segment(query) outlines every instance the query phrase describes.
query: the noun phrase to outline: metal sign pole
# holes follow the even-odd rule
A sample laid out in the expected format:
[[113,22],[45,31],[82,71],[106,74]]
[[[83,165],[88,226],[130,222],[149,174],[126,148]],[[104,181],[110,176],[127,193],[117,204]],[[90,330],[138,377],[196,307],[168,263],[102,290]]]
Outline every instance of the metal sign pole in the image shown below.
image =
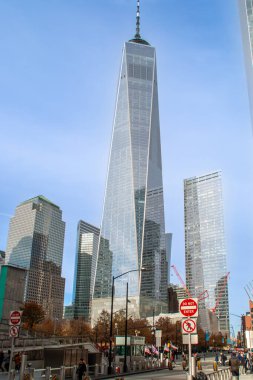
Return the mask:
[[11,376],[11,371],[13,356],[15,344],[15,337],[12,337],[11,342],[11,348],[10,359],[9,366],[8,379],[10,380]]
[[191,345],[191,334],[188,334],[189,338],[189,361],[188,359],[189,367],[189,373],[190,377],[189,377],[191,380],[192,376],[192,365],[191,358],[192,354]]

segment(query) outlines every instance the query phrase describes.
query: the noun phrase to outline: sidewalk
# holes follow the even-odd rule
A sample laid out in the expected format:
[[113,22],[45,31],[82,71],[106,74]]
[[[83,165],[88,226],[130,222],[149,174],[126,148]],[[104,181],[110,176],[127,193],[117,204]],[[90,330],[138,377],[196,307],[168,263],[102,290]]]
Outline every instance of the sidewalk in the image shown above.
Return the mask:
[[253,374],[249,373],[245,374],[241,374],[239,377],[240,380],[253,380]]

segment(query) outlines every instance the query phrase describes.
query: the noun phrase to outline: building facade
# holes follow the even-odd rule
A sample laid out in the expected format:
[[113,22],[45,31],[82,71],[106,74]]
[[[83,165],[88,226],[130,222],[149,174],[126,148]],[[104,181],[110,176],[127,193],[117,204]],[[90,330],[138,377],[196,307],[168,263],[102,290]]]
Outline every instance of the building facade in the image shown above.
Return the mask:
[[5,263],[5,252],[0,250],[0,274],[1,272],[1,268]]
[[59,207],[51,202],[43,196],[38,196],[21,203],[16,209],[15,215],[11,219],[8,236],[6,255],[6,262],[10,265],[27,269],[26,283],[24,295],[24,302],[33,301],[41,304],[48,318],[56,319],[61,319],[63,314],[63,303],[64,297],[65,279],[61,277],[63,253],[65,229],[65,223],[62,219],[62,212]]
[[82,318],[88,321],[90,320],[92,293],[92,289],[94,285],[95,275],[95,269],[98,247],[100,230],[94,226],[81,220],[78,224],[77,237],[77,242],[75,266],[75,270],[73,290],[73,310],[75,319]]
[[[200,309],[214,310],[218,318],[220,331],[229,334],[229,312],[227,263],[226,265],[227,256],[225,242],[222,190],[221,172],[215,172],[198,177],[189,178],[184,181],[184,209],[185,231],[185,252],[186,274],[186,284],[192,296],[197,297],[207,289],[209,296],[199,302]],[[209,313],[202,312],[202,316],[201,325],[203,329],[211,331]]]
[[253,302],[250,298],[249,303],[249,308],[250,312],[249,310],[249,315],[251,319],[251,330],[253,330]]
[[245,64],[246,70],[248,91],[249,97],[250,109],[252,124],[253,129],[253,0],[237,0],[238,2],[241,25],[242,36],[244,52]]
[[[168,267],[166,255],[162,169],[160,135],[156,59],[155,48],[141,38],[139,28],[139,7],[138,5],[135,37],[124,45],[119,80],[111,146],[102,222],[96,268],[96,275],[93,292],[93,318],[96,318],[102,309],[110,310],[111,298],[112,276],[117,276],[130,271],[127,275],[121,277],[115,281],[115,310],[124,308],[126,292],[126,283],[129,282],[129,313],[133,313],[137,316],[143,316],[152,315],[153,309],[160,313],[163,308],[167,308],[167,285]],[[146,272],[140,271],[143,267],[150,270]]]
[[26,270],[22,268],[15,267],[10,265],[3,265],[1,269],[0,278],[0,323],[7,324],[9,323],[9,318],[11,310],[19,310],[23,304],[26,279]]
[[74,305],[72,304],[70,305],[68,305],[64,306],[64,313],[63,318],[66,319],[71,320],[69,319],[74,319]]
[[168,267],[168,274],[167,276],[168,284],[170,284],[170,277],[171,259],[172,241],[172,233],[165,233],[165,237],[166,255]]
[[168,287],[168,312],[171,313],[178,313],[179,311],[179,300],[183,299],[188,298],[188,295],[184,287],[170,283]]

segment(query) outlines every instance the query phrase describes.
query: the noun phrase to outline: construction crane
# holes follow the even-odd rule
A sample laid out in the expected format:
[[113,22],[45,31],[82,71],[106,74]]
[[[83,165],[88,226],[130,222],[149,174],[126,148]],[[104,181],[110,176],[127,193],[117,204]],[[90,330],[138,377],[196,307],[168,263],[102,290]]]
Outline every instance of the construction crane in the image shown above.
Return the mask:
[[220,301],[223,295],[224,290],[227,284],[229,275],[230,275],[230,272],[229,272],[225,275],[224,280],[224,281],[217,298],[216,301],[215,306],[209,310],[212,312],[215,313],[220,303]]
[[[244,289],[245,291],[248,296],[249,300],[252,301],[252,296],[253,294],[252,289],[251,289],[250,288],[251,285],[251,287],[252,288],[252,286],[250,282],[249,284],[248,283]],[[250,284],[250,285],[249,287],[249,285]]]
[[[175,265],[171,265],[171,266],[173,269],[180,282],[185,290],[187,294],[191,299],[192,297],[192,296],[185,283],[179,273]],[[201,293],[198,297],[199,302],[200,301],[208,297],[209,297],[208,291],[206,289],[205,291]]]

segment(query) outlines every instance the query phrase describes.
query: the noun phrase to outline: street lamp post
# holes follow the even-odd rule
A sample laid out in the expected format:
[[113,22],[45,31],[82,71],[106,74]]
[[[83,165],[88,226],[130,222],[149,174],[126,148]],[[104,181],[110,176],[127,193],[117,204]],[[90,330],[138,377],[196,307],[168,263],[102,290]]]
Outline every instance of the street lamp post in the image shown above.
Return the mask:
[[128,283],[127,281],[126,294],[126,311],[125,328],[125,340],[124,357],[124,361],[123,372],[127,372],[127,334],[128,318]]
[[242,336],[241,338],[241,342],[244,348],[245,348],[245,315],[243,314],[239,315],[231,313],[230,314],[237,317],[241,319],[241,332]]
[[134,272],[140,272],[145,270],[145,268],[140,268],[142,269],[136,269],[130,270],[119,275],[115,277],[114,275],[112,278],[112,283],[111,302],[111,308],[110,327],[110,334],[109,357],[108,374],[112,374],[112,348],[113,330],[113,310],[114,292],[114,284],[115,280],[129,273]]
[[111,368],[112,360],[112,335],[113,313],[113,309],[114,291],[114,282],[115,278],[113,275],[112,281],[112,285],[111,302],[111,308],[110,325],[110,333],[109,350],[109,361],[108,374],[111,374],[112,372],[112,366]]

